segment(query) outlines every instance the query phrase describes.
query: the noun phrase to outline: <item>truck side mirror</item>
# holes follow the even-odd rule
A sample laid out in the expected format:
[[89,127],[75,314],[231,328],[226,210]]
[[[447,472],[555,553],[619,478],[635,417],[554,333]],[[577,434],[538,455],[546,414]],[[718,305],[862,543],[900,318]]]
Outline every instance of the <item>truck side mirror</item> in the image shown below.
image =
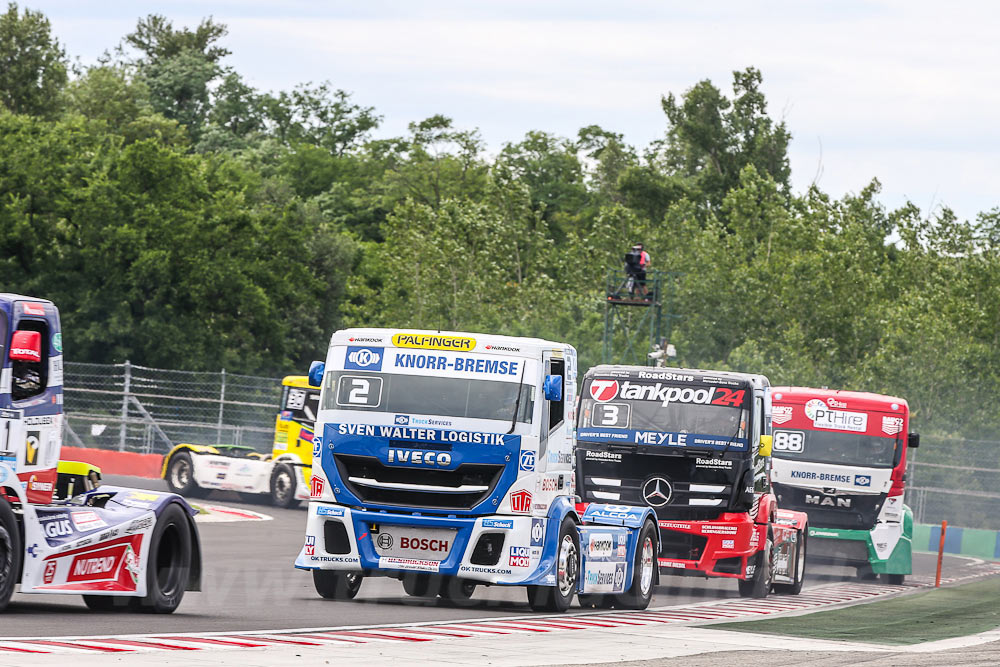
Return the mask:
[[316,387],[320,387],[322,383],[322,379],[325,371],[325,363],[321,361],[313,361],[310,366],[308,373],[308,380],[310,385]]
[[920,443],[920,438],[919,433],[908,433],[907,444],[908,448],[918,448]]
[[773,436],[769,435],[761,435],[758,451],[758,456],[763,457],[770,457],[772,452]]
[[551,401],[555,401],[557,402],[562,400],[563,379],[561,375],[546,375],[543,386],[544,390],[545,399]]
[[9,354],[9,358],[14,361],[41,362],[42,357],[41,352],[41,333],[37,331],[20,330],[13,333]]

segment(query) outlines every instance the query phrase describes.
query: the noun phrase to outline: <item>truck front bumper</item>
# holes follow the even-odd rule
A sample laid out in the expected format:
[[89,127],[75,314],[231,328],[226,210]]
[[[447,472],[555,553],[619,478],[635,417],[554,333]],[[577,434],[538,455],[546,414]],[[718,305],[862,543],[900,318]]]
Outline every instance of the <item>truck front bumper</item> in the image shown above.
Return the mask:
[[[517,585],[554,583],[554,545],[558,536],[559,522],[548,518],[524,516],[443,517],[359,510],[332,503],[312,501],[309,505],[305,542],[295,562],[296,568],[363,572],[367,576],[388,576],[400,578],[408,572],[423,572],[458,577],[483,583]],[[431,533],[436,536],[448,535],[449,544],[435,555],[419,552],[410,557],[401,548],[399,536],[404,535],[409,543]],[[392,535],[392,539],[383,538],[380,545],[379,536]]]

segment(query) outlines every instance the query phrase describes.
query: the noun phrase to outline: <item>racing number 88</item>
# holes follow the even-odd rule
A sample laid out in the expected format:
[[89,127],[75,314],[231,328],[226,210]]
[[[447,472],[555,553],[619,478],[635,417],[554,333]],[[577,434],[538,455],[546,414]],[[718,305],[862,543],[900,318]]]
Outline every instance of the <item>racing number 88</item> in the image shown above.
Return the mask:
[[802,452],[804,445],[804,434],[799,431],[775,431],[773,439],[773,449],[781,451],[796,452]]

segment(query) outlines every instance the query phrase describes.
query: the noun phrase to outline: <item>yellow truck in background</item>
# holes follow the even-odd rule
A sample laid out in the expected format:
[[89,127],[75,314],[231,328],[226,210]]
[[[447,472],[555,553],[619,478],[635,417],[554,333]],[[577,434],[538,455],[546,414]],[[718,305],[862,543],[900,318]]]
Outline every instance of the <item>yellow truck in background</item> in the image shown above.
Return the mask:
[[308,500],[313,452],[314,427],[319,404],[320,388],[309,385],[308,377],[295,375],[283,378],[280,409],[276,417],[273,447],[270,455],[260,453],[249,447],[233,445],[203,445],[186,443],[178,444],[164,458],[161,474],[171,491],[189,497],[201,497],[216,489],[263,496],[277,507],[290,507],[302,500]]

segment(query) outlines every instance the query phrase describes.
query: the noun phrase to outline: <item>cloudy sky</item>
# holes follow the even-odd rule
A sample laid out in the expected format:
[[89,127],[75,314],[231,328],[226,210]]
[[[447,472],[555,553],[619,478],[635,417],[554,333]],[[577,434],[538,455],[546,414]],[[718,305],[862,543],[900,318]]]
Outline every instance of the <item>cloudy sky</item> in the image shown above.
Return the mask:
[[669,91],[679,95],[699,80],[708,79],[730,93],[731,71],[753,65],[761,70],[771,115],[786,122],[794,138],[790,147],[794,186],[799,192],[814,182],[836,197],[859,190],[875,176],[883,183],[882,201],[891,208],[910,200],[926,211],[949,205],[963,219],[1000,205],[1000,3],[923,1],[743,2],[540,0],[467,1],[447,0],[337,2],[317,0],[250,0],[162,1],[21,0],[21,5],[45,11],[69,54],[88,64],[133,28],[139,15],[163,13],[177,25],[193,26],[207,14],[230,27],[224,44],[234,53],[225,61],[258,88],[278,91],[300,82],[329,80],[384,116],[382,134],[401,134],[409,122],[442,112],[464,128],[477,128],[493,151],[535,128],[572,137],[581,126],[596,124],[623,133],[629,142],[640,147],[662,135],[666,124],[658,100]]

